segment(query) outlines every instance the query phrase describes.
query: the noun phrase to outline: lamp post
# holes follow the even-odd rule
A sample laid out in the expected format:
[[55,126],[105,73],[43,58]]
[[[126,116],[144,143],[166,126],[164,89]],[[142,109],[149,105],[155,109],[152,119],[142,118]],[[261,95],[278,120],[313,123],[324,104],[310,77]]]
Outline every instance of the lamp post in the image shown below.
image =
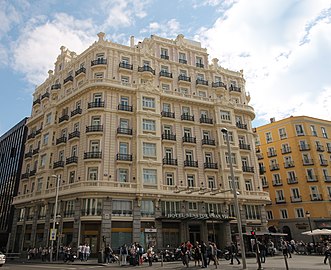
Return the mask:
[[242,230],[242,225],[240,212],[236,187],[233,168],[232,159],[231,149],[229,140],[228,131],[226,128],[222,128],[221,131],[225,136],[226,140],[228,153],[229,159],[230,170],[232,183],[232,187],[234,198],[234,203],[237,220],[238,231],[239,233],[239,237],[241,249],[242,261],[243,269],[246,269],[246,256],[244,242]]
[[57,236],[56,227],[56,220],[57,216],[58,200],[59,187],[60,179],[60,175],[52,175],[52,177],[56,178],[56,188],[55,201],[53,217],[53,224],[50,236],[51,240],[51,247],[50,258],[50,262],[53,262],[53,255],[54,239],[55,241]]
[[[309,226],[311,232],[312,234],[312,228],[310,216],[310,212],[309,211],[305,211],[307,212],[305,213],[308,220]],[[315,251],[315,242],[314,235],[310,235],[312,236],[312,240],[314,248]]]
[[210,215],[212,223],[213,235],[213,242],[216,243],[215,231],[214,222],[214,217],[215,217],[213,209],[210,210]]

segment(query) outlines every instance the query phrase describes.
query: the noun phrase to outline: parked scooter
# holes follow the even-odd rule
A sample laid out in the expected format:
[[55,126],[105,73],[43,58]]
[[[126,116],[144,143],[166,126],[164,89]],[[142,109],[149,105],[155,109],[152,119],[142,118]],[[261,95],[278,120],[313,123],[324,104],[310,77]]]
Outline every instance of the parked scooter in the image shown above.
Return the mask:
[[65,253],[64,255],[64,259],[63,259],[65,263],[74,262],[77,257],[76,255],[71,252],[69,253]]

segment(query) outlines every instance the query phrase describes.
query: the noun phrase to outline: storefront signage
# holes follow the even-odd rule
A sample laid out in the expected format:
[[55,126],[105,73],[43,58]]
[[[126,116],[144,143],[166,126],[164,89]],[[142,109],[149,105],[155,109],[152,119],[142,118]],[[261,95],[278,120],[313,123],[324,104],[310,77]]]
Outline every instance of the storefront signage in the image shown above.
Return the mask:
[[230,218],[228,217],[230,216],[223,214],[203,214],[185,213],[174,213],[170,214],[167,214],[166,218],[177,219],[219,219],[221,220]]
[[155,228],[145,228],[145,232],[154,233],[158,232],[157,231],[157,229]]

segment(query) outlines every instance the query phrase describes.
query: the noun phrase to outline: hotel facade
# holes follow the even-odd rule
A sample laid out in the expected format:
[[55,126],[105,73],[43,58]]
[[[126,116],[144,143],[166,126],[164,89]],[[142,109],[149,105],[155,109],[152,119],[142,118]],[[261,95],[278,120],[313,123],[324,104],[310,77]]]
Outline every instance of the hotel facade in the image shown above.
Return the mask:
[[318,237],[313,238],[307,235],[301,233],[318,228],[331,228],[331,171],[330,167],[331,155],[331,122],[325,120],[304,116],[298,116],[296,117],[291,117],[276,121],[272,119],[271,123],[257,128],[256,132],[258,136],[257,151],[263,189],[269,192],[271,200],[271,204],[266,205],[269,230],[287,233],[289,239],[309,241],[318,241]]
[[[219,246],[226,246],[238,233],[234,207],[234,198],[231,188],[230,157],[233,165],[243,231],[254,229],[264,231],[267,227],[265,205],[269,200],[268,193],[262,191],[251,123],[255,116],[254,109],[248,105],[250,98],[246,92],[243,73],[221,68],[215,58],[209,64],[207,51],[198,42],[186,39],[180,34],[173,40],[152,36],[136,44],[132,36],[128,46],[117,44],[105,39],[105,33],[99,33],[97,41],[79,55],[63,47],[48,78],[35,89],[31,116],[27,122],[28,132],[26,150],[18,196],[14,199],[15,213],[10,243],[12,250],[20,251],[30,246],[50,246],[50,231],[55,217],[57,233],[57,245],[71,245],[75,247],[80,243],[89,243],[94,254],[108,242],[115,249],[125,243],[139,242],[145,246],[152,245],[158,248],[178,246],[182,241],[215,240]],[[231,158],[227,152],[227,143],[221,128],[227,128],[231,145]],[[54,218],[55,197],[58,188],[58,211]]]

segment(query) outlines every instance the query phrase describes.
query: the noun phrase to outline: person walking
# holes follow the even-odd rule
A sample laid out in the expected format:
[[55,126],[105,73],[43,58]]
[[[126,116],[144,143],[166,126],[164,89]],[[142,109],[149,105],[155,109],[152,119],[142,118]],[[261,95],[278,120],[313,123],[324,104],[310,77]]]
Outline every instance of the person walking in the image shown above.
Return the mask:
[[238,250],[237,245],[233,242],[232,241],[230,248],[230,252],[231,260],[230,264],[232,265],[233,264],[233,260],[236,259],[239,266],[240,262],[237,256],[238,254]]
[[205,243],[203,242],[205,241],[201,241],[201,254],[202,264],[202,268],[206,268],[208,267],[207,262],[207,247]]
[[147,257],[149,264],[149,266],[152,266],[152,255],[153,251],[151,246],[147,251]]

